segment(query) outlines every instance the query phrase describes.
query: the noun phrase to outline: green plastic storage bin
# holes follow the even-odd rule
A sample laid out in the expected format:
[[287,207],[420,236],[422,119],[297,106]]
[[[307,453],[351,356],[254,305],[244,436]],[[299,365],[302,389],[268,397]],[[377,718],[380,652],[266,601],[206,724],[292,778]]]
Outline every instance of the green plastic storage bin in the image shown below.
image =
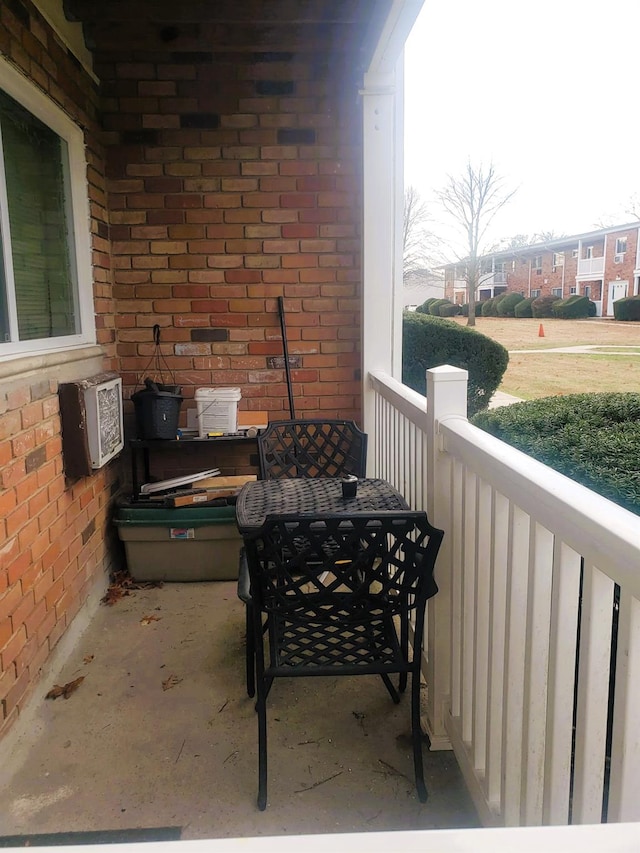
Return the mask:
[[236,579],[241,541],[235,522],[235,506],[163,508],[130,505],[118,509],[114,521],[125,547],[128,568],[133,580],[144,582],[150,581],[185,582]]

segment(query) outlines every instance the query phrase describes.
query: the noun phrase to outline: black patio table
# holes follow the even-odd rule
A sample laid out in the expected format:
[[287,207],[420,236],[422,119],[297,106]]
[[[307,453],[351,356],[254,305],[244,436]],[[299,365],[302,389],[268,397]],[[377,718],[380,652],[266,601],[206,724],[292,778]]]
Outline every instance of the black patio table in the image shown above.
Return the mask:
[[356,497],[346,499],[342,494],[342,482],[340,478],[291,478],[286,479],[263,480],[249,483],[242,487],[237,499],[236,510],[236,519],[239,532],[244,535],[260,529],[268,516],[276,514],[305,515],[335,513],[374,512],[408,510],[409,506],[402,495],[384,479],[358,479]]

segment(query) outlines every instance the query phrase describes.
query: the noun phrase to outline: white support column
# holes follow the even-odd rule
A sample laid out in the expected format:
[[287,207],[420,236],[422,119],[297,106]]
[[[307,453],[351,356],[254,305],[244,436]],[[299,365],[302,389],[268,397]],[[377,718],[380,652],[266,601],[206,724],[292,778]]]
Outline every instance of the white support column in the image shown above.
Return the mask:
[[382,370],[397,379],[401,378],[402,320],[402,257],[401,244],[403,201],[402,111],[402,58],[394,71],[367,72],[361,93],[363,100],[363,139],[364,157],[363,176],[362,343],[363,393],[363,429],[371,434],[375,424],[374,397],[366,379],[372,370]]
[[439,424],[450,418],[467,418],[467,389],[468,371],[446,365],[427,370],[427,410],[428,466],[427,509],[430,522],[445,532],[437,562],[435,576],[440,592],[428,602],[427,665],[426,676],[428,689],[427,716],[424,722],[433,750],[451,749],[451,745],[445,726],[445,718],[449,708],[451,687],[450,681],[452,624],[451,603],[451,585],[454,572],[450,491],[451,483],[451,459],[440,445]]

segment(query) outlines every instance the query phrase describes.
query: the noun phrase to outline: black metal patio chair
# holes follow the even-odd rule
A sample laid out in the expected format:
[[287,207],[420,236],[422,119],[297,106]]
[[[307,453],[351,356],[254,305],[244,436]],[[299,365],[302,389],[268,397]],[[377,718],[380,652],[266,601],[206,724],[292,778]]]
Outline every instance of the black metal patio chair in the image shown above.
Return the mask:
[[[285,479],[295,477],[337,477],[349,475],[364,477],[366,473],[367,436],[353,421],[338,419],[296,419],[271,422],[258,437],[259,479]],[[254,642],[249,591],[240,583],[238,590],[239,597],[246,603],[246,668],[247,690],[250,696],[254,696]],[[240,553],[240,575],[247,576],[243,566],[246,558],[243,548]]]
[[364,478],[366,469],[367,435],[359,429],[353,421],[333,419],[328,420],[312,419],[272,422],[258,437],[259,470],[261,479],[272,479],[294,477],[332,477],[350,474]]
[[[257,697],[259,752],[258,808],[265,809],[267,798],[267,727],[266,700],[275,677],[380,675],[394,702],[398,703],[411,675],[411,721],[415,780],[419,799],[426,802],[427,794],[423,773],[420,721],[420,673],[425,604],[438,591],[432,573],[443,533],[430,525],[425,513],[405,510],[370,513],[280,516],[270,516],[258,532],[246,536],[246,577],[239,580],[250,600]],[[414,612],[414,641],[409,645],[409,615]],[[391,682],[391,674],[399,675],[398,688]]]

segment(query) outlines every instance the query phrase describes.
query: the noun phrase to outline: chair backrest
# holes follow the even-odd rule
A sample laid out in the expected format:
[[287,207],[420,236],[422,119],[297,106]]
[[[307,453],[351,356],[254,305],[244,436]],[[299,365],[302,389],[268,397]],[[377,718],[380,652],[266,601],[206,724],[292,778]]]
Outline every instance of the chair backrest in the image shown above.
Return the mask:
[[426,600],[438,591],[432,574],[444,532],[430,525],[425,512],[405,510],[370,513],[270,516],[260,530],[246,539],[247,557],[253,598],[259,609],[295,618],[295,612],[313,610],[319,621],[332,619],[333,608],[355,612],[363,619],[363,608],[371,619],[379,619],[382,611],[388,616],[404,610],[423,607]]
[[328,420],[293,420],[273,422],[258,437],[260,479],[278,479],[296,477],[333,477],[351,474],[364,478],[366,472],[367,435],[359,429],[353,421],[332,419]]

